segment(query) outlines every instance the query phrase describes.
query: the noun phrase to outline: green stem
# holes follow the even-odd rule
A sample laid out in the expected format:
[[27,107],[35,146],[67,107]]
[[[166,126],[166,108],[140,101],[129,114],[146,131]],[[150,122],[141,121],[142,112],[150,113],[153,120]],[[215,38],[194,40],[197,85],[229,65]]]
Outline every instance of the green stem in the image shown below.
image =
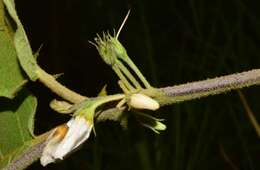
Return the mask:
[[141,86],[135,78],[128,70],[122,63],[120,60],[117,60],[118,68],[119,66],[120,70],[124,71],[123,72],[132,83],[137,89],[141,89]]
[[122,90],[125,94],[129,94],[130,93],[128,89],[126,87],[124,83],[120,80],[119,79],[118,84]]
[[122,58],[129,66],[136,74],[142,82],[146,88],[151,88],[151,86],[144,76],[143,75],[139,70],[137,67],[127,55],[127,58]]
[[85,100],[87,97],[81,95],[69,89],[58,82],[53,76],[49,74],[39,67],[38,68],[36,72],[38,76],[40,82],[41,82],[53,92],[55,93],[64,99],[72,103],[79,103]]
[[125,86],[130,90],[128,91],[133,91],[134,90],[134,86],[133,88],[132,86],[128,81],[121,71],[116,64],[112,67],[113,69],[120,79],[120,81],[121,79],[124,85],[125,83]]
[[124,94],[117,94],[113,95],[107,96],[101,98],[95,102],[94,107],[97,107],[105,103],[111,102],[117,100],[123,99],[125,96]]

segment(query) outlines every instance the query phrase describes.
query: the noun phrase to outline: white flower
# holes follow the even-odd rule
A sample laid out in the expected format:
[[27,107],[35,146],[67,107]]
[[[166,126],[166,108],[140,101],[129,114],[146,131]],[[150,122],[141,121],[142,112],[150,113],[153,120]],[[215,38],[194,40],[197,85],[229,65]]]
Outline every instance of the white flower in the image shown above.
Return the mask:
[[61,159],[69,153],[80,145],[89,138],[91,131],[93,127],[93,122],[91,121],[86,120],[83,116],[77,116],[75,117],[74,117],[69,121],[65,124],[55,128],[47,140],[47,144],[44,149],[42,155],[40,159],[42,165],[45,166],[50,163],[54,162],[58,159]]
[[158,102],[155,100],[143,94],[137,93],[139,94],[135,94],[131,95],[129,103],[129,105],[133,107],[133,108],[140,109],[156,110],[159,109],[160,106]]

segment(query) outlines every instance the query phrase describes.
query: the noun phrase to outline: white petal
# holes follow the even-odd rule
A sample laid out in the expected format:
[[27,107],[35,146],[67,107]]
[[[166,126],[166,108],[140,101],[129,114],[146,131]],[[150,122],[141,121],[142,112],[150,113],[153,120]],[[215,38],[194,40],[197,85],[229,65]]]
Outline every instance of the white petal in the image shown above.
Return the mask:
[[46,165],[55,161],[55,159],[54,159],[49,155],[43,155],[40,159],[40,161],[42,166],[46,166]]
[[54,162],[55,160],[52,155],[56,150],[59,144],[62,139],[63,136],[61,134],[57,134],[57,132],[59,128],[62,129],[66,129],[68,128],[64,125],[60,126],[54,129],[46,141],[47,143],[44,149],[43,150],[42,157],[41,155],[40,161],[43,166],[45,166],[50,163]]
[[67,125],[69,126],[69,130],[65,137],[58,146],[56,150],[53,154],[54,158],[63,159],[64,156],[66,155],[81,144],[88,138],[92,129],[93,125],[89,126],[90,124],[82,117],[76,117],[75,120],[69,121]]
[[87,123],[87,127],[85,132],[84,130],[84,135],[82,135],[82,137],[77,140],[77,143],[75,147],[74,145],[74,148],[72,149],[74,149],[79,146],[86,140],[88,139],[91,133],[93,126],[93,124],[88,122]]
[[[62,130],[59,136],[59,132],[57,127],[47,140],[47,144],[44,149],[41,158],[41,164],[44,166],[55,161],[57,159],[62,159],[69,153],[84,142],[86,140],[89,138],[91,131],[93,127],[93,123],[88,121],[83,117],[79,116],[78,116],[74,118],[72,118],[65,126],[69,129],[65,133],[61,133],[63,132]],[[57,131],[58,133],[55,132]]]

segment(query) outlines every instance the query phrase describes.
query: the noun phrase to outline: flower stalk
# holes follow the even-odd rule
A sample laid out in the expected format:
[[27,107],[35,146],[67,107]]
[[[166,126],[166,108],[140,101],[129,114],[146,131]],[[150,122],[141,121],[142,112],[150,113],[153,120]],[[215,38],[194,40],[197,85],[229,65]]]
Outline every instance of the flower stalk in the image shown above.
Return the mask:
[[[98,35],[95,39],[95,43],[90,42],[96,47],[101,57],[104,61],[106,64],[110,65],[115,72],[125,85],[130,91],[139,90],[142,88],[138,81],[137,80],[127,68],[124,64],[127,64],[137,76],[144,86],[146,88],[151,88],[151,86],[149,83],[128,55],[126,50],[123,46],[119,41],[117,37],[113,36],[112,36],[108,33],[103,33],[103,38]],[[134,85],[134,88],[131,86]]]

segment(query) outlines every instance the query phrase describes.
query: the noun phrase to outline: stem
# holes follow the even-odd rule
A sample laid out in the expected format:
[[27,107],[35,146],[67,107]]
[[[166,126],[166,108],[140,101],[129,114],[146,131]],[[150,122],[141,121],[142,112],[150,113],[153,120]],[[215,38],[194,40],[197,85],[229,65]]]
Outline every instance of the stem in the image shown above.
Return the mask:
[[232,169],[235,170],[239,170],[239,169],[236,165],[229,157],[225,151],[223,146],[221,144],[220,147],[220,152],[227,164],[229,164]]
[[101,99],[96,102],[95,103],[96,108],[97,107],[105,103],[111,102],[117,100],[123,99],[125,96],[124,94],[116,94],[114,95],[113,95],[102,97],[102,99]]
[[146,88],[150,88],[151,87],[149,83],[143,75],[139,70],[137,67],[127,55],[127,58],[125,59],[123,59],[136,74],[142,82]]
[[224,76],[211,79],[195,82],[179,85],[175,86],[156,89],[155,88],[143,90],[142,93],[155,98],[161,105],[174,104],[172,103],[182,102],[188,100],[204,97],[211,95],[214,95],[230,91],[230,90],[239,89],[244,87],[248,87],[253,85],[260,84],[260,69],[256,69],[248,71]]
[[134,90],[134,86],[133,88],[132,86],[128,81],[121,71],[117,65],[115,65],[112,67],[113,69],[120,79],[121,81],[122,79],[123,84],[130,90],[128,91],[133,91]]
[[254,115],[254,114],[249,105],[245,97],[241,91],[238,91],[239,96],[246,112],[248,117],[254,128],[258,136],[259,138],[260,136],[260,127],[255,116]]
[[87,98],[87,97],[81,95],[69,89],[63,85],[58,82],[53,76],[49,74],[39,67],[38,66],[37,72],[36,70],[40,82],[41,82],[53,92],[55,93],[64,99],[72,103],[77,103],[81,102]]
[[117,60],[118,67],[120,68],[127,77],[132,83],[135,87],[135,88],[140,89],[141,89],[141,86],[135,78],[128,70],[122,63],[120,60]]
[[129,94],[129,92],[130,94],[129,89],[127,89],[127,88],[123,82],[121,81],[123,80],[119,80],[118,83],[119,86],[125,94]]
[[[37,137],[31,141],[30,140],[27,144],[31,145],[24,151],[23,152],[21,155],[16,158],[15,158],[3,169],[6,170],[20,170],[24,169],[40,158],[43,150],[46,145],[46,140],[51,132],[52,130],[49,131]],[[7,154],[6,159],[9,159],[9,157]]]
[[[256,69],[250,71],[234,74],[206,80],[170,87],[160,88],[159,89],[153,88],[146,89],[140,92],[152,97],[163,105],[175,103],[207,96],[214,95],[232,90],[250,86],[260,84],[260,69]],[[74,103],[81,101],[87,98],[80,95],[68,89],[57,82],[52,76],[40,69],[39,68],[38,73],[40,81],[42,82],[53,91],[65,99]],[[24,165],[28,166],[41,156],[46,136],[45,136],[40,140],[38,139],[30,148],[25,151],[26,152],[10,163],[6,169],[10,170],[11,168],[15,168],[19,165]],[[97,121],[114,120],[118,120],[118,118],[125,109],[126,108],[111,108],[102,112],[101,112],[97,118]],[[124,96],[124,94],[118,94],[105,97],[104,100],[100,100],[101,104],[109,101],[122,99]],[[72,99],[71,96],[66,96],[71,93],[75,95]],[[31,156],[32,159],[28,160],[27,156]],[[65,89],[65,94],[60,92]],[[57,90],[57,88],[62,88],[62,90]]]

